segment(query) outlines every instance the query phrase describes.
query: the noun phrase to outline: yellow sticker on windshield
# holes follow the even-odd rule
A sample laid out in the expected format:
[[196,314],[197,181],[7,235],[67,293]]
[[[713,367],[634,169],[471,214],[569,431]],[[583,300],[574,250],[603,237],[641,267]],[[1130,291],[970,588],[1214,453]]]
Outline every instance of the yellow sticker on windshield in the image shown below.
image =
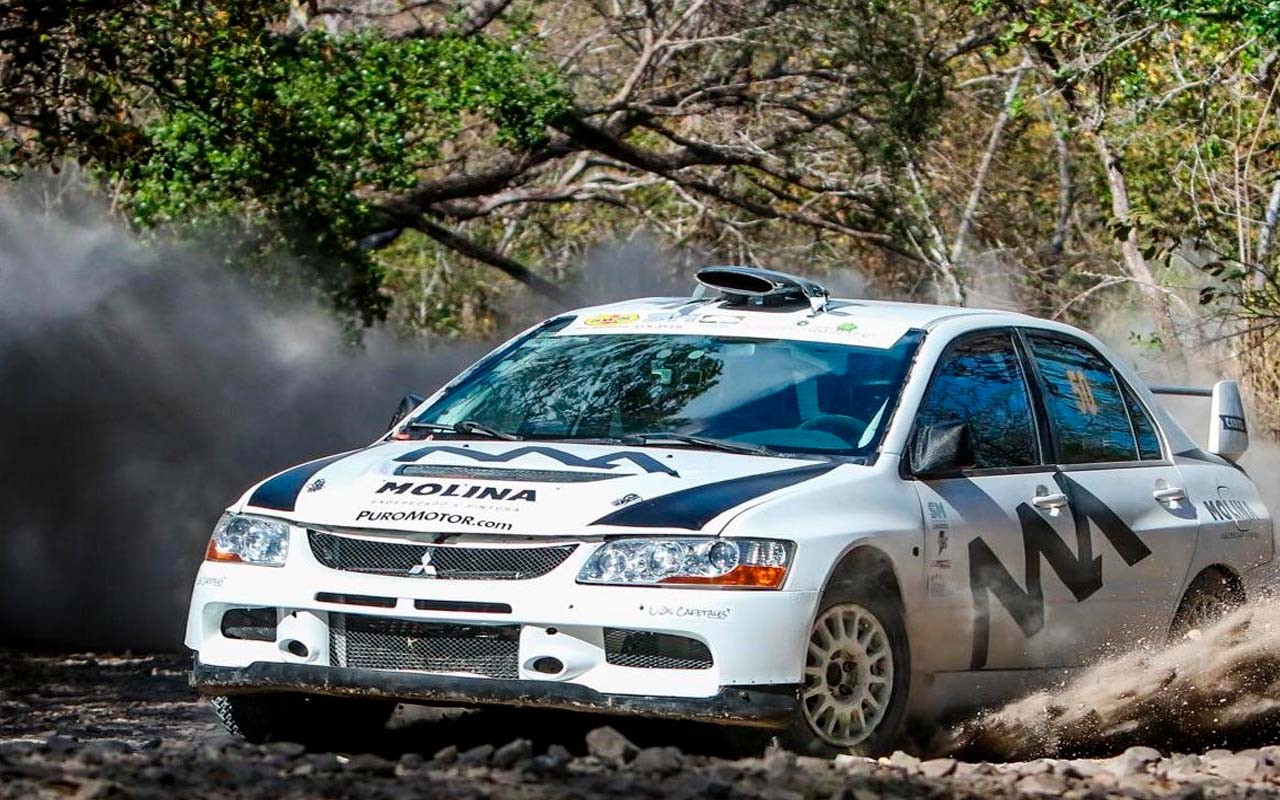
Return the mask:
[[606,327],[630,324],[639,321],[639,314],[631,313],[601,313],[588,318],[583,321],[586,326],[593,327]]
[[1099,408],[1091,387],[1086,376],[1081,371],[1068,370],[1066,374],[1076,401],[1077,410],[1094,417],[1099,413]]

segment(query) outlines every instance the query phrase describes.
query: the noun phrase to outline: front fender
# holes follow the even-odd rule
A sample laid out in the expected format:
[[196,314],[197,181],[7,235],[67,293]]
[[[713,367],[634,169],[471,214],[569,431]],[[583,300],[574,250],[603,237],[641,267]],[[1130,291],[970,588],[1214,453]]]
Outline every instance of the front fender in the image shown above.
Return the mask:
[[909,610],[919,604],[922,595],[924,526],[918,498],[913,486],[899,477],[894,458],[882,458],[873,469],[837,470],[824,479],[811,482],[743,510],[726,523],[721,536],[755,536],[786,539],[796,542],[796,551],[786,586],[789,590],[821,592],[844,557],[858,547],[874,547],[883,553],[892,565],[902,591],[904,607]]

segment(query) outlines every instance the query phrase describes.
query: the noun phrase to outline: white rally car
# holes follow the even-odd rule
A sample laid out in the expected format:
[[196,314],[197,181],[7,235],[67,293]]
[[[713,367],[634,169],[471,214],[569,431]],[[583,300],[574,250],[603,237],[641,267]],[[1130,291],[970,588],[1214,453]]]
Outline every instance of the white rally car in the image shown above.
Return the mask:
[[1208,451],[1197,446],[1134,373],[1094,337],[1071,327],[1018,314],[922,305],[828,299],[820,285],[782,273],[728,266],[698,273],[715,295],[639,300],[567,313],[528,330],[474,365],[426,401],[410,402],[385,437],[370,446],[297,466],[253,486],[218,522],[194,586],[185,642],[197,655],[192,679],[230,728],[252,739],[307,738],[322,729],[380,727],[395,702],[453,705],[506,704],[703,720],[776,730],[784,745],[813,754],[884,752],[907,722],[1002,699],[1134,642],[1159,641],[1256,593],[1269,575],[1274,548],[1271,518],[1250,478],[1234,463],[1247,446],[1244,412],[1234,383],[1215,386]]

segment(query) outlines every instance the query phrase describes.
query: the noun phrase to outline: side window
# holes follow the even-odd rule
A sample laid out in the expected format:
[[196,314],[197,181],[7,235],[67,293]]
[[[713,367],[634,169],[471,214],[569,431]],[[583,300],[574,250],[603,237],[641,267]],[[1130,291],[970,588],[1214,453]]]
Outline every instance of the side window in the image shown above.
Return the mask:
[[1153,421],[1127,385],[1121,382],[1126,404],[1133,426],[1138,448],[1140,460],[1161,460],[1163,455],[1158,433]]
[[1031,334],[1028,338],[1042,384],[1046,409],[1057,442],[1059,462],[1066,464],[1098,463],[1138,460],[1137,444],[1124,397],[1111,366],[1091,349],[1082,344],[1054,337],[1044,337]]
[[945,354],[935,372],[917,418],[917,426],[963,422],[969,424],[977,468],[997,468],[1035,465],[1039,463],[1036,433],[1026,384],[1010,334],[1001,332],[981,335],[963,341]]

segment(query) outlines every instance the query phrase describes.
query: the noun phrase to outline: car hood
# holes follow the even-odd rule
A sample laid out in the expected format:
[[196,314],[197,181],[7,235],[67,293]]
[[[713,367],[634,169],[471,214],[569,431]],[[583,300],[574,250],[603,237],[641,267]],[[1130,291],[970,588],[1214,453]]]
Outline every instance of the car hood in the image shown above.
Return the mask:
[[840,467],[842,462],[739,455],[679,446],[669,448],[537,442],[483,442],[453,439],[438,441],[388,442],[303,464],[269,478],[249,490],[238,505],[240,509],[322,527],[436,533],[463,533],[550,536],[602,534],[622,529],[677,529],[715,533],[738,511],[770,495],[820,477]]

